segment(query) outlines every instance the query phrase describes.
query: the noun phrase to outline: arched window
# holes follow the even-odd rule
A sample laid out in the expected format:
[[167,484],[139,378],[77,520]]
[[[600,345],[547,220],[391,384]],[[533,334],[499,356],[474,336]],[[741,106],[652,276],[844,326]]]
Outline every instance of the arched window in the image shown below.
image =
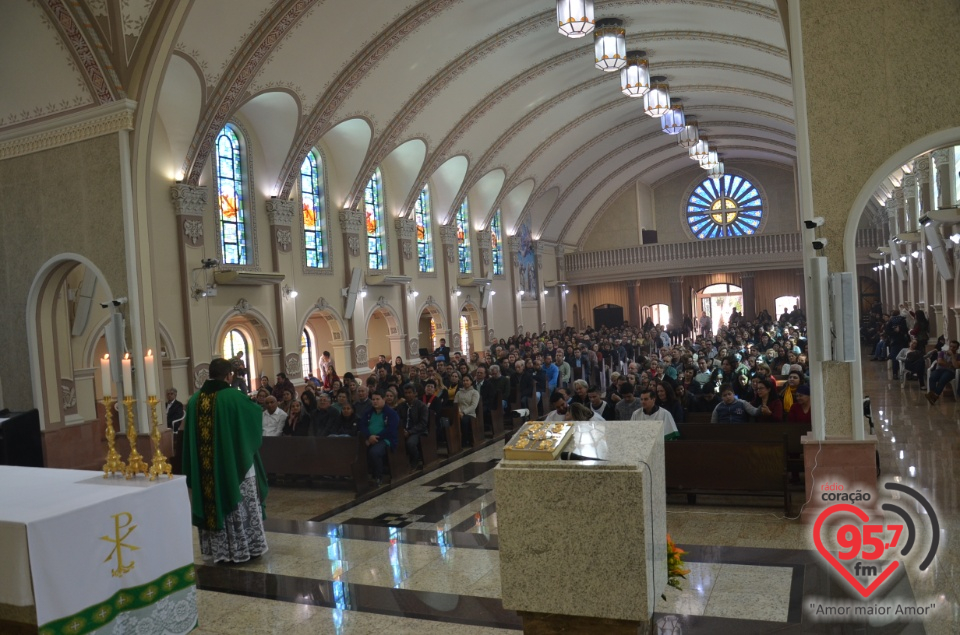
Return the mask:
[[502,244],[502,216],[501,211],[499,208],[494,215],[491,224],[492,258],[493,275],[504,275],[503,249]]
[[383,207],[383,192],[381,172],[377,167],[366,186],[364,192],[365,219],[368,248],[368,267],[372,270],[381,270],[386,267],[385,246],[385,235]]
[[416,225],[419,272],[424,273],[434,273],[434,259],[432,237],[432,228],[428,186],[424,185],[414,205],[414,217]]
[[248,265],[246,217],[243,188],[243,178],[240,142],[237,132],[232,126],[226,125],[219,133],[216,140],[216,176],[218,192],[218,215],[223,265]]
[[303,377],[306,377],[308,373],[313,373],[314,365],[313,339],[310,333],[307,329],[303,329],[301,337],[301,360]]
[[466,316],[461,315],[459,320],[461,345],[461,353],[465,356],[469,358],[470,353],[469,330],[469,322]]
[[469,213],[467,200],[465,198],[456,214],[457,240],[458,245],[459,273],[466,274],[470,273],[472,268],[471,263],[469,221]]
[[256,373],[254,367],[254,360],[250,353],[249,343],[247,337],[241,330],[234,328],[227,332],[222,343],[222,358],[229,359],[235,357],[238,352],[243,352],[243,356],[248,372],[246,379],[248,382],[253,381],[256,377]]
[[310,268],[327,268],[327,254],[324,230],[325,224],[324,194],[323,189],[322,166],[317,153],[310,151],[301,166],[300,177],[304,231],[305,257],[305,265]]
[[741,176],[726,174],[716,180],[707,177],[695,189],[687,203],[687,221],[690,229],[697,238],[704,239],[741,236],[755,234],[760,226],[763,213],[761,196],[757,188],[749,181]]

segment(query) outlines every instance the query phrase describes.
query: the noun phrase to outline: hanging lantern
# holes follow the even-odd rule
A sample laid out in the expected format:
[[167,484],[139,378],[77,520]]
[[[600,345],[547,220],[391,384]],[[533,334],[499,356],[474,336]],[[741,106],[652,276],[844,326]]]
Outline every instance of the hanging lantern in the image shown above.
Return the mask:
[[645,57],[645,51],[629,51],[626,55],[626,65],[620,70],[621,78],[621,90],[627,97],[642,97],[650,90],[650,81],[648,67],[648,61]]
[[685,126],[685,118],[681,104],[672,104],[660,119],[663,132],[670,135],[676,135],[680,133]]
[[644,95],[644,112],[649,116],[656,118],[662,117],[670,108],[670,101],[668,84],[662,83],[662,78],[651,78],[651,90]]
[[698,162],[704,160],[707,156],[709,152],[709,144],[705,137],[700,137],[697,143],[693,146],[689,148],[689,158]]
[[678,143],[681,147],[690,148],[696,145],[699,140],[699,130],[696,122],[687,121],[686,124],[679,133],[678,138]]
[[708,153],[706,158],[700,161],[700,165],[703,169],[707,170],[711,170],[719,165],[719,160],[717,151],[712,150],[708,152]]
[[594,13],[594,0],[557,0],[557,13],[558,29],[560,34],[570,38],[581,38],[593,31],[595,26]]
[[626,63],[626,52],[625,31],[622,20],[614,18],[605,18],[597,21],[594,31],[596,68],[606,72],[612,72],[621,69]]
[[724,173],[724,164],[721,160],[715,167],[711,168],[708,172],[708,177],[716,181],[723,177]]

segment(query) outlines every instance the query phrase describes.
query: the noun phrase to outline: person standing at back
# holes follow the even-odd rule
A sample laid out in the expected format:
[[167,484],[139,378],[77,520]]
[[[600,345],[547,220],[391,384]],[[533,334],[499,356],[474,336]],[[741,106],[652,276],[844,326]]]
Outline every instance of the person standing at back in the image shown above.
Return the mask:
[[266,474],[258,452],[262,442],[262,409],[243,394],[229,385],[233,369],[231,361],[220,358],[210,361],[209,378],[187,404],[184,426],[183,471],[190,489],[193,524],[199,529],[201,553],[205,561],[242,563],[261,555],[268,550],[263,522],[265,514],[263,505],[267,492]]

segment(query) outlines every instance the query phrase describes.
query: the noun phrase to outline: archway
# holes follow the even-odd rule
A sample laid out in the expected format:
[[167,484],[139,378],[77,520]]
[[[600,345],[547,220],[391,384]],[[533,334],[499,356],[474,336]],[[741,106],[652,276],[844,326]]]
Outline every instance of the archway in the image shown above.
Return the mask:
[[693,305],[698,310],[694,312],[698,317],[704,313],[711,319],[711,331],[715,332],[729,323],[730,316],[735,308],[742,316],[743,312],[743,295],[741,287],[726,283],[721,283],[707,286],[696,292]]
[[321,298],[308,312],[300,323],[301,345],[301,368],[305,379],[311,372],[315,377],[320,378],[319,361],[324,351],[330,353],[334,368],[339,375],[351,368],[349,345],[346,338],[346,328],[338,313]]
[[447,325],[440,308],[437,304],[429,300],[421,308],[418,315],[417,336],[417,351],[411,350],[411,356],[423,349],[432,352],[439,344],[439,339],[447,330]]
[[391,364],[396,356],[404,357],[403,344],[403,335],[397,312],[381,297],[368,314],[366,322],[366,339],[365,350],[366,357],[364,361],[358,345],[358,365],[364,364],[371,368],[375,367],[380,355],[384,355]]
[[668,305],[660,303],[649,306],[645,306],[641,307],[641,324],[645,323],[647,318],[651,319],[654,325],[662,325],[665,329],[670,323],[670,313]]
[[593,316],[594,328],[600,329],[605,326],[609,328],[618,328],[622,326],[624,322],[624,311],[622,306],[611,304],[604,304],[593,308]]
[[777,319],[786,312],[789,316],[795,309],[800,307],[800,296],[781,296],[775,299],[775,313],[774,318]]
[[[30,371],[34,406],[39,410],[41,427],[46,430],[97,419],[96,398],[104,389],[96,384],[99,374],[89,363],[90,351],[96,351],[101,357],[107,350],[102,333],[110,312],[100,306],[112,299],[112,293],[103,275],[93,263],[79,254],[62,254],[46,262],[36,274],[28,296],[26,314]],[[119,360],[125,349],[121,333],[112,352]],[[98,338],[102,343],[91,343]]]
[[470,353],[474,351],[482,351],[485,347],[485,334],[480,309],[469,299],[460,308],[457,333],[454,334],[454,345],[450,348],[454,351],[460,350],[464,356],[469,358]]
[[[228,357],[241,349],[241,342],[236,336],[228,337],[232,331],[237,331],[242,335],[248,349],[244,351],[244,362],[248,372],[245,377],[248,390],[255,390],[258,384],[257,379],[265,374],[272,382],[274,374],[282,371],[276,335],[263,314],[251,307],[246,300],[241,299],[233,309],[223,315],[213,331],[214,339],[211,343],[211,357]],[[199,388],[205,376],[205,372],[197,370],[194,378],[195,388]]]

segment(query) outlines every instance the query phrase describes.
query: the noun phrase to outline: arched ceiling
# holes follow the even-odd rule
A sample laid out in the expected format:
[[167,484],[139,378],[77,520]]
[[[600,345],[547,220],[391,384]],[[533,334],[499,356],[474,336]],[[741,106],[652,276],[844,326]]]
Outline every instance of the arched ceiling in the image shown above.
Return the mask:
[[[485,213],[508,205],[511,224],[529,212],[535,237],[574,245],[606,202],[632,180],[653,184],[690,165],[673,137],[659,133],[659,122],[642,114],[642,103],[620,95],[618,73],[602,73],[593,67],[592,36],[574,41],[557,34],[554,0],[366,0],[360,9],[353,0],[247,0],[224,6],[223,0],[172,0],[168,2],[113,0],[30,0],[0,26],[0,50],[6,59],[31,59],[31,67],[4,65],[4,85],[22,87],[0,95],[0,131],[61,111],[79,110],[135,93],[131,84],[144,64],[160,64],[164,73],[157,104],[176,165],[163,167],[196,184],[208,166],[211,141],[224,122],[239,114],[264,139],[266,189],[283,197],[293,193],[300,164],[310,148],[319,147],[338,174],[333,206],[355,206],[372,169],[382,166],[386,183],[401,184],[389,195],[398,216],[407,214],[423,183],[432,180],[445,208],[433,210],[442,219],[467,195],[481,197]],[[623,19],[630,49],[646,49],[652,74],[666,76],[674,98],[681,98],[688,116],[693,114],[727,163],[758,159],[792,165],[796,157],[790,66],[777,0],[596,0],[596,16]],[[164,33],[177,34],[166,50],[149,50],[139,39]],[[79,35],[52,20],[66,11]],[[28,81],[42,71],[48,82]],[[188,112],[174,112],[182,99]]]

